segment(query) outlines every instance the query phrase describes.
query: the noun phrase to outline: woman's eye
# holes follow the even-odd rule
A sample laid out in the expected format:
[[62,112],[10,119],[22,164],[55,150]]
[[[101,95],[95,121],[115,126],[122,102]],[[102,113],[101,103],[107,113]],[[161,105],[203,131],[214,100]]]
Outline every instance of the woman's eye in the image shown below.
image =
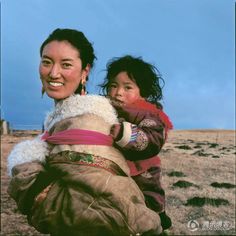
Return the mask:
[[69,63],[63,63],[63,68],[70,68],[72,65]]
[[43,60],[40,62],[44,65],[50,65],[51,63],[51,61],[49,60]]
[[112,84],[108,87],[112,88],[116,88],[117,86],[114,84]]

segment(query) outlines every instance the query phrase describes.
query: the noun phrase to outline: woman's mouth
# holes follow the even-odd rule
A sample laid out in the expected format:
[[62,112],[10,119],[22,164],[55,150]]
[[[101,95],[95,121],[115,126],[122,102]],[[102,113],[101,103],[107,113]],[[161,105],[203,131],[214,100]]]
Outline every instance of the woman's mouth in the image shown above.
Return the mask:
[[59,82],[48,82],[49,84],[50,85],[54,87],[58,87],[63,86],[63,83]]

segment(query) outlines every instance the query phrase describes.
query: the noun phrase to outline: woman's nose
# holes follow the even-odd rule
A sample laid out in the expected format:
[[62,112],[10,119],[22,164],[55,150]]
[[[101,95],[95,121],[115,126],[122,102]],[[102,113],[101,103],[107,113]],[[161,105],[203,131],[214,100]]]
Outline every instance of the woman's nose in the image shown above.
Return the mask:
[[58,65],[54,64],[51,69],[50,72],[49,76],[52,78],[56,78],[59,77],[60,73],[60,67]]

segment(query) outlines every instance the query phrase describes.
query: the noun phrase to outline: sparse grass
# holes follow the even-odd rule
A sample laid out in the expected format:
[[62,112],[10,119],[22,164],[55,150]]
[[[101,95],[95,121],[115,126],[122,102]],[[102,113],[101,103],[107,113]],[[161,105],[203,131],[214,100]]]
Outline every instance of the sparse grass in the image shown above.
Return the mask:
[[[167,202],[166,207],[167,214],[172,218],[173,223],[173,227],[170,231],[170,235],[236,235],[234,223],[235,221],[235,187],[229,188],[212,186],[211,183],[228,183],[235,184],[235,152],[233,147],[235,144],[235,131],[182,131],[179,131],[170,133],[168,142],[165,144],[165,148],[171,149],[168,153],[164,153],[160,155],[162,162],[163,173],[167,173],[163,177],[163,181],[166,193]],[[208,220],[218,222],[228,222],[233,226],[225,231],[199,230],[194,232],[189,230],[187,224],[190,219],[196,220],[201,224]],[[172,186],[178,181],[178,176],[169,176],[174,171],[183,173],[187,176],[181,176],[181,181],[185,181],[197,184],[198,188],[192,186],[184,188]],[[194,151],[176,148],[181,145],[189,145]],[[215,145],[216,148],[209,148],[212,143],[216,143],[220,146]],[[230,150],[232,152],[223,153],[219,150]],[[192,143],[189,142],[190,139],[195,141]]]
[[180,180],[176,182],[173,184],[174,187],[187,188],[192,186],[197,187],[198,187],[198,186],[190,182],[182,180]]
[[223,147],[218,150],[226,150],[227,148],[228,147]]
[[217,143],[210,143],[209,146],[209,148],[215,148],[219,146],[219,144]]
[[193,155],[202,156],[206,157],[212,155],[208,153],[203,152],[205,151],[203,150],[199,150],[191,154]]
[[212,155],[212,158],[220,158],[220,156],[218,155]]
[[188,145],[179,145],[181,146],[176,146],[176,148],[181,149],[187,150],[191,150],[192,148]]
[[171,177],[175,176],[176,177],[186,177],[186,176],[183,172],[179,171],[173,171],[167,174],[167,175]]
[[[235,220],[235,141],[235,131],[221,130],[202,130],[190,131],[178,130],[169,132],[169,138],[163,149],[159,155],[162,162],[163,175],[162,182],[166,195],[166,212],[172,218],[173,226],[169,231],[168,235],[236,235],[234,224]],[[2,227],[1,235],[39,235],[36,231],[29,227],[24,217],[13,211],[16,209],[15,203],[10,199],[6,192],[6,188],[8,183],[8,177],[6,177],[6,158],[14,142],[18,142],[32,137],[32,132],[30,132],[28,137],[12,136],[4,136],[2,144],[1,168],[2,182]],[[195,231],[190,231],[187,224],[190,219],[197,220],[200,224],[208,220],[218,222],[229,222],[233,227],[224,231],[201,230]],[[186,188],[176,187],[172,185],[179,180],[179,176],[184,181],[197,184],[198,188],[191,186]],[[210,158],[200,158],[198,153],[193,154],[192,152],[200,150],[203,154],[207,154]],[[185,145],[191,147],[192,151],[189,149],[181,149],[175,147]],[[208,149],[212,143],[218,143],[220,147]],[[232,150],[223,154],[220,150]],[[229,183],[234,186],[227,188]],[[208,154],[209,150],[211,150],[211,154]]]
[[197,142],[196,145],[208,145],[208,142]]
[[189,199],[188,199],[186,204],[184,205],[189,206],[194,206],[201,207],[205,205],[209,205],[219,207],[221,205],[229,205],[229,201],[225,199],[219,198],[215,198],[199,197],[194,197]]
[[187,139],[188,142],[193,143],[194,143],[194,140],[190,139]]
[[222,183],[214,182],[210,184],[212,187],[221,188],[227,188],[227,189],[231,188],[235,188],[236,186],[236,185],[229,183]]

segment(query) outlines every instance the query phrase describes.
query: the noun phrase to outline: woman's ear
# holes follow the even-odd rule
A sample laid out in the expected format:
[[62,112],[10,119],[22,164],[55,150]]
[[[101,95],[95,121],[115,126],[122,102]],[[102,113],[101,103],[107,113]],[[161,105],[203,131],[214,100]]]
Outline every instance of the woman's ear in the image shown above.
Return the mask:
[[90,64],[87,64],[85,68],[84,67],[82,74],[83,72],[82,77],[81,83],[84,84],[85,84],[87,80],[87,76],[89,75],[91,67]]

